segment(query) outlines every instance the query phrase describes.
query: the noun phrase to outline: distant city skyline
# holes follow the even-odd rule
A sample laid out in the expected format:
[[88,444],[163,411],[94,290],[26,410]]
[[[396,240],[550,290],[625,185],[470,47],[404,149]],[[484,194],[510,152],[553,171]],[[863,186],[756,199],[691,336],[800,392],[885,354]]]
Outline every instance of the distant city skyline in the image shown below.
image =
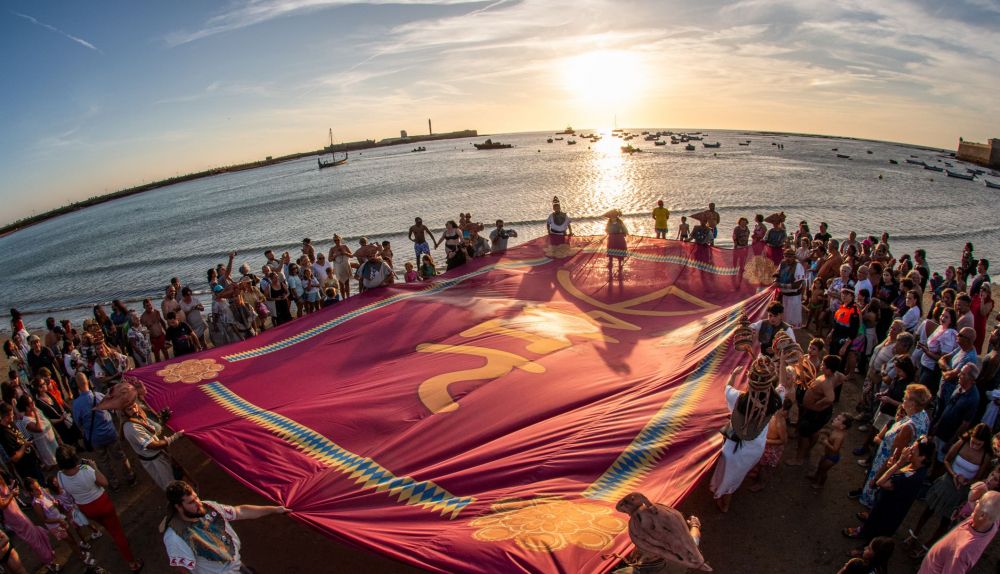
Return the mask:
[[45,3],[9,0],[0,14],[0,32],[8,43],[0,143],[0,198],[6,207],[0,224],[80,199],[179,174],[323,147],[331,127],[336,141],[390,138],[403,131],[424,135],[430,117],[436,133],[472,128],[484,133],[611,127],[616,115],[621,127],[772,130],[876,139],[955,149],[959,137],[978,142],[1000,136],[1000,118],[995,104],[1000,85],[1000,4],[998,0],[838,2],[811,0],[670,1],[498,0],[475,2],[456,0],[252,0],[247,2]]

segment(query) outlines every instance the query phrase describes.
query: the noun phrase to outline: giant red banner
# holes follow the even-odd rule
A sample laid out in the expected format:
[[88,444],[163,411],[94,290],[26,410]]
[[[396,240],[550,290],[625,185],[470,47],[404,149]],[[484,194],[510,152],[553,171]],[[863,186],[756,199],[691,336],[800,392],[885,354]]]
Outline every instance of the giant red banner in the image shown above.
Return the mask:
[[637,489],[658,502],[676,505],[714,461],[728,415],[723,394],[727,373],[747,359],[728,342],[741,311],[758,318],[770,297],[766,256],[672,241],[630,237],[627,250],[608,249],[603,237],[578,237],[556,245],[543,238],[463,266],[428,283],[402,284],[371,291],[245,341],[130,372],[147,386],[150,406],[173,409],[172,427],[182,430],[233,476],[329,536],[435,572],[606,572],[629,547],[625,515],[613,510],[620,497]]

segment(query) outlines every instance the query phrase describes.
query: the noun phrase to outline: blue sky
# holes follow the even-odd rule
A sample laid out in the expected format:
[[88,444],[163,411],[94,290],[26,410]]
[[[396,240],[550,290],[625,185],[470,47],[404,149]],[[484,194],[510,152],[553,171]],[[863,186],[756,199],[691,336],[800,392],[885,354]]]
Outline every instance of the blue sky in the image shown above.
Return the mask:
[[555,0],[434,1],[260,0],[245,2],[35,2],[6,0],[0,13],[0,33],[4,46],[0,152],[2,222],[93,195],[181,173],[319,147],[331,126],[338,140],[390,137],[402,129],[423,134],[429,116],[437,131],[473,128],[490,132],[609,126],[615,114],[621,126],[762,129],[846,135],[954,148],[959,136],[978,141],[1000,136],[996,102],[1000,84],[1000,0],[870,0],[617,1]]

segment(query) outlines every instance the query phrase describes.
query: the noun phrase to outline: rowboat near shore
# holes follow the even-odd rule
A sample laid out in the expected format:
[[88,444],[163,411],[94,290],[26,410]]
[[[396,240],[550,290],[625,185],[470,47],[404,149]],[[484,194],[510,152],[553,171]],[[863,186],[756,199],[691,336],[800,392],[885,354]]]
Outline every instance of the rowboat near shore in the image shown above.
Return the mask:
[[950,170],[946,170],[947,176],[960,179],[969,180],[973,180],[975,176],[974,174],[962,173]]
[[996,182],[993,182],[989,180],[984,180],[986,185],[986,187],[994,189],[1000,189],[1000,183]]

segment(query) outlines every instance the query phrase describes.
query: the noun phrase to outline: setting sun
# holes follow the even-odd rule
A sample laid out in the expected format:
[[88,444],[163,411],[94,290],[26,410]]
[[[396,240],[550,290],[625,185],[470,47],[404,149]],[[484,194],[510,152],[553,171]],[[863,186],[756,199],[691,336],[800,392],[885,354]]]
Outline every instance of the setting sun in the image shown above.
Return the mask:
[[590,107],[611,108],[625,107],[635,102],[646,83],[646,71],[641,54],[617,50],[613,51],[601,50],[586,53],[566,60],[561,64],[562,72],[566,87],[570,90],[573,98]]

